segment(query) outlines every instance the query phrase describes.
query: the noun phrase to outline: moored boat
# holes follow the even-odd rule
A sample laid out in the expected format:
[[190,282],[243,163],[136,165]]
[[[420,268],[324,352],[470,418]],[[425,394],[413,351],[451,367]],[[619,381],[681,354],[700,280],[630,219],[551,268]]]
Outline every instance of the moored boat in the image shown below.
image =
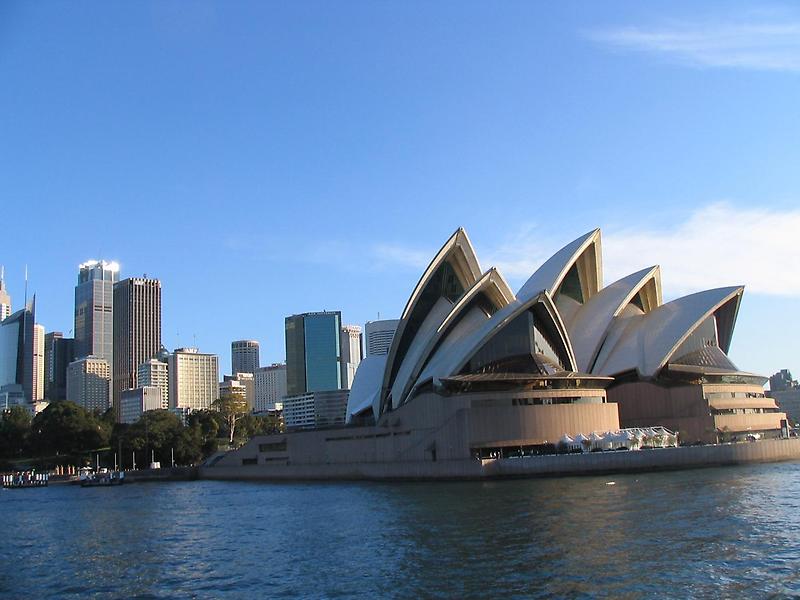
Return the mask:
[[124,472],[118,471],[105,471],[86,475],[80,480],[81,487],[104,487],[122,485],[124,482]]

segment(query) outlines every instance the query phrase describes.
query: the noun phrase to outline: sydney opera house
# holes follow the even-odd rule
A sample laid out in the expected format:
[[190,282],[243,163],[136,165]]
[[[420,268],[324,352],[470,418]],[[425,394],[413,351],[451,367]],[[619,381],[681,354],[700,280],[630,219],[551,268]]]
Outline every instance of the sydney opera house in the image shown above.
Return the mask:
[[678,433],[681,443],[732,441],[739,437],[779,437],[784,416],[762,390],[766,378],[739,370],[727,356],[743,291],[741,286],[713,289],[663,303],[660,268],[651,266],[604,287],[600,230],[595,230],[568,244],[545,262],[515,294],[497,269],[482,270],[466,232],[461,228],[448,239],[425,270],[407,302],[387,356],[368,356],[360,365],[348,399],[347,427],[258,437],[240,449],[217,458],[214,467],[261,467],[264,475],[290,466],[298,476],[367,475],[379,469],[412,476],[438,464],[440,473],[469,473],[469,465],[491,457],[523,457],[551,453],[559,438],[634,427],[661,426]]

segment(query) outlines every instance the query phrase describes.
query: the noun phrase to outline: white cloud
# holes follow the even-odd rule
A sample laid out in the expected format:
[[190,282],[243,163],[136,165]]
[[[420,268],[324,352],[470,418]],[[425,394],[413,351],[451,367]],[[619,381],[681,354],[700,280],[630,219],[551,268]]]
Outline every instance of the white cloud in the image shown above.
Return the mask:
[[673,24],[661,27],[624,27],[595,31],[589,34],[590,39],[624,49],[643,51],[661,55],[697,67],[719,67],[762,70],[800,72],[800,20],[791,18],[782,21],[756,22]]
[[685,222],[665,231],[652,231],[630,228],[609,230],[603,240],[605,279],[610,282],[638,269],[654,264],[661,264],[665,295],[672,296],[714,287],[745,284],[749,293],[800,297],[800,209],[782,212],[764,208],[744,208],[721,202],[697,209]]
[[[621,227],[610,224],[603,227],[602,235],[604,278],[607,284],[630,273],[655,264],[661,264],[665,297],[673,298],[679,295],[716,287],[745,284],[749,293],[800,297],[800,209],[783,211],[761,208],[742,208],[726,202],[719,202],[699,208],[675,226],[664,230],[644,229],[634,225]],[[529,232],[526,238],[515,235],[485,254],[486,264],[495,264],[517,289],[551,254],[580,234],[569,235],[565,238],[534,229]]]

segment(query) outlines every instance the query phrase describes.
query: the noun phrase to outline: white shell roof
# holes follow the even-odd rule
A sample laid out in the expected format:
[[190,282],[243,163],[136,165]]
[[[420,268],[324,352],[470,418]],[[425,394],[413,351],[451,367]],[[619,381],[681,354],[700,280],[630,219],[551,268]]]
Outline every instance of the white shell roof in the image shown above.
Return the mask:
[[348,398],[346,417],[348,423],[353,415],[362,412],[371,406],[376,420],[379,413],[379,396],[383,375],[387,360],[387,355],[367,355],[359,364]]
[[456,343],[448,343],[450,336],[442,344],[434,355],[430,362],[418,379],[421,384],[432,378],[444,378],[459,373],[468,360],[496,334],[523,312],[540,302],[544,304],[560,335],[570,360],[574,363],[574,357],[565,328],[549,295],[545,292],[525,302],[516,299],[496,312],[490,319],[486,320],[477,327],[460,335]]
[[445,298],[439,298],[421,324],[399,367],[392,386],[392,407],[396,408],[401,405],[406,391],[413,382],[409,381],[415,368],[420,360],[422,360],[430,342],[434,340],[439,327],[451,311],[453,304]]
[[380,389],[389,389],[393,384],[392,375],[396,361],[401,360],[398,370],[405,357],[397,357],[398,349],[404,344],[406,327],[422,293],[439,267],[452,258],[451,263],[456,271],[460,273],[460,278],[465,289],[470,288],[481,275],[480,266],[469,238],[463,228],[459,228],[445,243],[428,266],[415,287],[405,307],[395,333],[388,353],[387,364]]
[[[426,325],[428,318],[423,324],[405,358],[396,377],[392,390],[393,405],[402,404],[422,370],[429,360],[434,349],[448,337],[458,320],[466,318],[464,312],[472,300],[481,293],[485,293],[495,305],[501,307],[506,305],[514,299],[514,295],[499,271],[494,268],[488,270],[467,290],[459,301],[452,306],[445,318],[439,321],[435,332],[430,332]],[[475,329],[480,321],[487,321],[490,317],[477,308],[469,310],[471,327]],[[410,361],[413,354],[413,365],[410,371],[406,368]],[[417,343],[421,338],[423,343]]]
[[[588,372],[614,319],[650,279],[660,279],[660,270],[657,265],[629,275],[607,286],[601,290],[581,307],[567,327],[572,342],[579,371]],[[660,289],[660,283],[656,286]]]
[[634,369],[643,377],[655,376],[670,359],[677,348],[697,327],[717,310],[731,300],[739,302],[744,288],[739,286],[708,290],[685,296],[663,305],[646,314],[616,318],[609,331],[602,353],[591,372],[598,374],[613,375]]
[[[599,244],[600,236],[600,229],[595,229],[570,243],[562,248],[537,269],[537,270],[518,291],[517,296],[520,300],[524,301],[536,296],[545,290],[551,294],[557,289],[570,269],[591,244]],[[598,285],[602,285],[602,281],[598,281]]]

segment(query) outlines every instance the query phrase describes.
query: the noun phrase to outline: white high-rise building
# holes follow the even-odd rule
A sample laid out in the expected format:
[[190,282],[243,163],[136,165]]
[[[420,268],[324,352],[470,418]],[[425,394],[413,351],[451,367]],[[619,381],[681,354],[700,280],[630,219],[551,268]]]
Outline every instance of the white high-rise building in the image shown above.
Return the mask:
[[34,402],[43,401],[45,393],[45,327],[39,324],[35,324],[33,330],[33,377],[32,400]]
[[219,379],[218,356],[211,354],[199,353],[196,348],[181,348],[175,350],[169,357],[169,382],[170,388],[169,397],[170,409],[179,408],[187,408],[193,410],[208,409],[219,397]]
[[156,387],[160,389],[161,397],[161,408],[166,409],[170,408],[169,399],[170,388],[169,383],[169,371],[168,364],[158,359],[150,359],[138,367],[137,372],[137,380],[140,387]]
[[354,325],[342,325],[340,332],[341,372],[341,389],[350,389],[354,380],[356,371],[362,359],[362,331],[360,326]]
[[255,393],[254,412],[260,412],[277,410],[281,410],[283,399],[287,392],[287,373],[285,364],[275,364],[257,369],[254,375]]
[[4,281],[4,267],[0,266],[0,321],[2,321],[11,315],[11,311],[12,307],[11,302],[11,298],[6,289]]
[[365,323],[365,356],[384,355],[388,354],[395,332],[400,321],[398,320],[379,320]]
[[72,401],[88,410],[97,410],[103,413],[110,405],[110,391],[111,369],[107,361],[101,357],[89,356],[70,363],[67,369],[67,381],[66,396],[68,401]]

